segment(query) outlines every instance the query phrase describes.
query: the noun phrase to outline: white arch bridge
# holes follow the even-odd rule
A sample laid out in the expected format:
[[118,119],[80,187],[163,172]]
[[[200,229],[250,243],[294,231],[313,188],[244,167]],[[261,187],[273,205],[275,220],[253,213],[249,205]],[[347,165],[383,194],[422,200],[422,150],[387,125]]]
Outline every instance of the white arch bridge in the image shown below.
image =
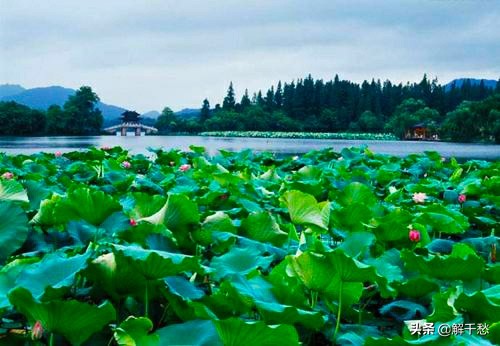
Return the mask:
[[147,126],[137,122],[123,122],[121,124],[105,128],[104,131],[111,133],[115,133],[117,135],[126,136],[130,128],[135,134],[135,136],[140,136],[144,134],[157,133],[159,129],[149,126]]

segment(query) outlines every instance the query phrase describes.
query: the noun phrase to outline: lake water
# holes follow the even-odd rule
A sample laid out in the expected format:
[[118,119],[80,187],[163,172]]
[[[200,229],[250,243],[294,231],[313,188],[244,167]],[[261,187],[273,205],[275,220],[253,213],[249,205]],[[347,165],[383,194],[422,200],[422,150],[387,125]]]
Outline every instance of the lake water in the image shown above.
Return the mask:
[[121,146],[128,149],[134,153],[147,153],[147,147],[188,150],[190,145],[204,146],[210,154],[215,154],[220,150],[238,151],[249,148],[258,151],[268,151],[280,154],[298,154],[313,150],[323,149],[330,147],[338,151],[346,147],[367,145],[373,152],[398,156],[403,156],[413,153],[421,153],[425,151],[436,151],[445,157],[455,157],[459,159],[475,159],[496,160],[500,159],[500,145],[449,143],[443,142],[393,141],[347,140],[284,139],[254,138],[233,138],[190,136],[149,136],[141,137],[129,136],[125,137],[117,136],[89,136],[85,137],[0,137],[0,152],[29,154],[42,151],[47,152],[59,151],[64,152],[84,149],[93,146],[99,147],[106,146]]

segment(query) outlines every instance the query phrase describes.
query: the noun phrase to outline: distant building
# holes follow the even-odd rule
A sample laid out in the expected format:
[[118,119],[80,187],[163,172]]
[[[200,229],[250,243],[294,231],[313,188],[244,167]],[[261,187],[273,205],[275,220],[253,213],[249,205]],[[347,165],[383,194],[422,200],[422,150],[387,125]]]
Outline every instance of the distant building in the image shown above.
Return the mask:
[[140,114],[134,111],[125,111],[121,117],[121,124],[109,127],[103,130],[110,133],[114,133],[118,136],[127,136],[130,129],[137,136],[145,135],[151,133],[155,133],[159,131],[155,128],[141,124],[140,119]]
[[437,133],[433,127],[428,124],[424,123],[415,124],[412,128],[407,131],[405,135],[405,139],[410,140],[439,140],[439,138]]

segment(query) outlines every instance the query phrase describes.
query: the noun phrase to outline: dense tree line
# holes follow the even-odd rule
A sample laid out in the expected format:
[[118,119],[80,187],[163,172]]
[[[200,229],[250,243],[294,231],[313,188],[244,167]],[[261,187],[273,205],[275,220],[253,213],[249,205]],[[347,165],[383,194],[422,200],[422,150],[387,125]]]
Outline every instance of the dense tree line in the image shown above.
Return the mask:
[[[425,74],[419,83],[397,84],[372,80],[358,84],[345,80],[340,80],[338,76],[329,81],[314,80],[310,75],[306,78],[284,84],[280,82],[265,92],[259,91],[250,97],[247,89],[238,103],[236,97],[234,87],[231,82],[221,105],[217,103],[212,110],[207,99],[203,101],[200,118],[185,120],[176,117],[171,111],[161,115],[157,124],[163,132],[233,131],[244,130],[334,132],[346,131],[359,132],[391,132],[403,138],[410,128],[419,123],[424,123],[426,127],[447,139],[465,141],[494,139],[493,135],[486,130],[466,131],[462,136],[450,125],[460,118],[455,112],[460,111],[462,115],[479,107],[477,102],[485,100],[496,93],[500,93],[500,82],[495,89],[486,87],[483,80],[478,84],[473,84],[470,80],[466,80],[459,86],[453,84],[447,88],[439,84],[437,79],[429,80]],[[485,123],[496,123],[494,119],[497,113],[493,112]],[[486,111],[481,110],[481,116],[475,115],[470,118],[483,118]],[[485,101],[486,107],[496,105],[493,101]],[[474,121],[477,126],[483,121]]]
[[74,95],[70,96],[63,106],[53,105],[46,111],[35,110],[15,102],[0,102],[0,135],[87,135],[99,133],[103,123],[103,117],[100,110],[95,107],[100,98],[94,93],[90,87],[82,86]]

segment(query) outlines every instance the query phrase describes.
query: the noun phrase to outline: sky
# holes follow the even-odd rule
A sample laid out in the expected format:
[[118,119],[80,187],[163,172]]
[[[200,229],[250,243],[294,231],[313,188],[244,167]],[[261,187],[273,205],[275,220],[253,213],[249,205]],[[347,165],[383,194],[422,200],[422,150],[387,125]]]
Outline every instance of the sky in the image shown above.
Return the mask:
[[239,98],[247,87],[251,94],[260,89],[265,90],[278,81],[288,82],[311,74],[314,78],[328,80],[338,74],[340,78],[359,82],[372,78],[396,82],[419,81],[425,73],[443,83],[461,77],[496,79],[500,78],[500,0],[272,0],[262,1],[226,0],[182,1],[158,0],[140,1],[118,0],[43,0],[0,0],[0,83],[20,84],[26,88],[55,85],[74,88],[89,84],[104,102],[143,112],[170,107],[175,110],[200,107],[203,99],[208,98],[212,104],[221,103],[231,80]]

